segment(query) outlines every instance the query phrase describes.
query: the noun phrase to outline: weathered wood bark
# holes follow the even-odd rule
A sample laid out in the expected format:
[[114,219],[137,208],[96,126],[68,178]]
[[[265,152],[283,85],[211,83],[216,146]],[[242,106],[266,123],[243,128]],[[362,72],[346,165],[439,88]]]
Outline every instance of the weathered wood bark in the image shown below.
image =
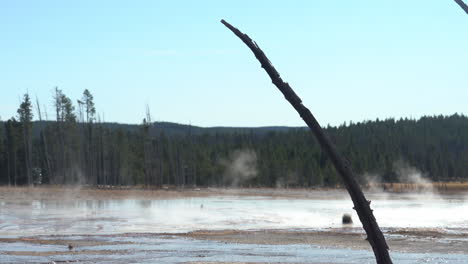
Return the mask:
[[466,4],[461,0],[453,0],[465,11],[468,15],[468,5]]
[[367,239],[372,247],[378,264],[388,264],[392,262],[388,252],[388,246],[370,207],[370,202],[365,197],[359,185],[356,180],[353,172],[349,164],[338,152],[335,146],[324,132],[318,122],[307,107],[303,105],[301,100],[287,83],[283,81],[279,74],[266,56],[256,43],[247,35],[243,33],[222,19],[222,23],[227,27],[249,47],[252,51],[274,83],[290,103],[296,110],[315,135],[320,144],[322,150],[326,152],[342,178],[346,188],[349,193],[354,204],[354,207],[362,223],[367,235]]

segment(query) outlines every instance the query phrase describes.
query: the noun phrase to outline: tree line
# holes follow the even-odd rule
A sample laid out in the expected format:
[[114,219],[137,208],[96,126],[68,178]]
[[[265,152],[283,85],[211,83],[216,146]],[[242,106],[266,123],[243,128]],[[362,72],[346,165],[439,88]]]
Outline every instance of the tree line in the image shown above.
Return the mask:
[[[183,186],[230,186],[234,185],[260,187],[298,187],[335,186],[341,183],[330,161],[321,151],[310,132],[303,128],[248,129],[228,128],[213,131],[189,126],[181,126],[183,133],[173,133],[161,124],[153,122],[148,108],[140,125],[124,125],[103,123],[97,114],[93,96],[89,90],[84,90],[82,97],[74,103],[61,89],[55,88],[53,98],[56,119],[45,122],[38,99],[34,104],[29,95],[25,94],[15,116],[0,124],[0,184],[11,185],[60,184],[72,184],[159,187],[164,185]],[[463,115],[455,114],[451,116],[429,116],[418,119],[388,119],[345,124],[337,127],[327,127],[326,131],[350,163],[363,184],[371,178],[386,182],[398,182],[408,180],[402,173],[402,168],[411,168],[432,181],[464,180],[468,175],[468,118]],[[34,122],[34,111],[37,118]]]

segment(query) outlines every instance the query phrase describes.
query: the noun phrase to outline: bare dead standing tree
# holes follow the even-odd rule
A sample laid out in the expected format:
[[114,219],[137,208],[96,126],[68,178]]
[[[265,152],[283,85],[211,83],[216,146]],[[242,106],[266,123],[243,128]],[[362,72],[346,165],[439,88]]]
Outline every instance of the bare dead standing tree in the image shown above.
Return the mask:
[[[45,131],[41,131],[40,133],[41,139],[41,145],[43,153],[45,164],[46,162],[46,167],[47,171],[46,172],[48,176],[49,180],[50,179],[52,171],[51,166],[50,156],[49,156],[47,140]],[[39,121],[42,122],[42,114],[38,98],[36,96],[36,104]]]
[[468,5],[463,2],[463,0],[453,0],[465,11],[468,15]]
[[388,264],[392,263],[391,259],[388,252],[388,246],[370,207],[370,202],[365,197],[356,179],[348,161],[339,154],[336,147],[322,129],[320,125],[308,108],[303,105],[301,100],[287,83],[283,81],[279,74],[266,56],[256,43],[250,37],[228,23],[224,20],[220,21],[228,28],[249,47],[261,64],[261,65],[270,77],[272,81],[283,94],[288,102],[294,107],[301,117],[312,131],[318,140],[321,147],[328,155],[342,178],[346,188],[349,193],[354,204],[354,208],[357,212],[359,218],[362,223],[367,235],[367,239],[372,247],[376,260],[378,264]]

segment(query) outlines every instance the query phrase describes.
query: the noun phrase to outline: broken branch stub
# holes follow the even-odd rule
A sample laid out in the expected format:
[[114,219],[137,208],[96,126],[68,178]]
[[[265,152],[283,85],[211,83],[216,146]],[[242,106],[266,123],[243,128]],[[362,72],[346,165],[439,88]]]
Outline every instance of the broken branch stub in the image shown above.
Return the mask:
[[378,264],[391,264],[392,262],[388,252],[388,246],[370,207],[370,203],[365,197],[360,187],[357,182],[349,164],[338,152],[336,147],[322,129],[320,125],[308,108],[303,105],[301,100],[289,85],[288,83],[284,82],[265,54],[251,38],[234,27],[224,20],[220,21],[248,46],[278,89],[282,92],[286,99],[296,110],[314,134],[316,137],[323,151],[327,153],[339,174],[342,178],[346,188],[354,204],[354,207],[364,228]]

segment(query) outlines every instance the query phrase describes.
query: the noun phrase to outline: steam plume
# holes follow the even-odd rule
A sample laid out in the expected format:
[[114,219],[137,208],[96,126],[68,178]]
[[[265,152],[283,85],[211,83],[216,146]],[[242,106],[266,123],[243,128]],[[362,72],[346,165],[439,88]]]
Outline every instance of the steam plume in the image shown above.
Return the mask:
[[225,183],[229,184],[232,186],[237,186],[248,180],[253,178],[257,176],[257,157],[256,153],[252,150],[245,149],[243,150],[237,150],[231,153],[230,157],[226,160],[222,160],[221,163],[225,166],[224,179]]

